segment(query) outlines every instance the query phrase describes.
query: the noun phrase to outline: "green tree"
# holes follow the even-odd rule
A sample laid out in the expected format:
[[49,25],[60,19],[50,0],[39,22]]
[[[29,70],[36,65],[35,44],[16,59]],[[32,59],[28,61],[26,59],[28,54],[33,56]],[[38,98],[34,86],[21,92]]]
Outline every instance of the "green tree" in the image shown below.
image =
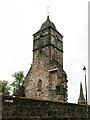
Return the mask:
[[20,72],[16,72],[12,75],[15,80],[15,81],[11,83],[11,85],[13,88],[13,95],[15,95],[17,91],[22,85],[24,78],[24,72],[22,71],[18,71]]
[[8,81],[0,81],[0,92],[4,95],[9,95],[10,93],[10,87],[8,83]]

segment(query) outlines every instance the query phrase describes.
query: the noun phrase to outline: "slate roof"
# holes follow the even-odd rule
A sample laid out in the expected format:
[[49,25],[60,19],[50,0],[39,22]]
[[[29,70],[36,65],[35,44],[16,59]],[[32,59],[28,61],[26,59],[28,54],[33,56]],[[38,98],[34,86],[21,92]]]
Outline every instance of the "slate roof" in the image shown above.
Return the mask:
[[49,16],[47,16],[47,20],[43,23],[40,29],[40,31],[44,29],[49,27],[49,26],[56,30],[56,28],[53,22],[50,21]]

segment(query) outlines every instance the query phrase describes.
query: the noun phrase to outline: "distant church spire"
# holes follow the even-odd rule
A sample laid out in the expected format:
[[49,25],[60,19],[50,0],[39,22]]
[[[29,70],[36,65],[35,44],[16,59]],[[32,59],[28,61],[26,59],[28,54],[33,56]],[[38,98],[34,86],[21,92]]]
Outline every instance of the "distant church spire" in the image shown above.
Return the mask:
[[85,100],[83,92],[82,83],[80,81],[80,93],[78,101],[78,104],[86,104],[86,100]]

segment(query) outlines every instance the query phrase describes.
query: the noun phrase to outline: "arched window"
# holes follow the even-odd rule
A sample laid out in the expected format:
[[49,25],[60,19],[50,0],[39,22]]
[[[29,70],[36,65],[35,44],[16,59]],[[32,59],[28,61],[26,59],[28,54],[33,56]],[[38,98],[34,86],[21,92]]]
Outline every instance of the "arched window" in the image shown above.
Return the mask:
[[42,47],[43,45],[43,35],[41,35],[38,42],[38,47]]
[[42,81],[43,80],[39,79],[38,84],[38,91],[41,91],[42,89]]

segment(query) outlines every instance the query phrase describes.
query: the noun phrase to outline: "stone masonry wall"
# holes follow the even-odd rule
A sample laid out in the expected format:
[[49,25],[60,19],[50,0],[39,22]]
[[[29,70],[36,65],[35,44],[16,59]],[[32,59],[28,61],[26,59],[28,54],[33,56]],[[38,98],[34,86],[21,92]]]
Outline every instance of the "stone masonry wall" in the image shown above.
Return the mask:
[[[38,93],[42,93],[42,97],[44,97],[48,89],[47,86],[48,86],[49,76],[48,70],[50,66],[49,59],[49,57],[47,57],[47,53],[48,54],[50,53],[46,52],[48,48],[47,46],[46,48],[44,48],[42,53],[39,53],[39,51],[36,51],[34,55],[34,58],[32,66],[30,72],[25,79],[25,96],[28,97],[37,97],[35,98],[39,97],[37,93],[38,92]],[[42,80],[42,91],[38,91],[38,84],[39,79]]]
[[[8,96],[2,96],[2,120],[87,120],[85,119],[86,115],[86,107],[85,105],[81,105],[69,103],[65,103],[49,101],[38,100],[30,98],[24,98]],[[90,105],[89,107],[89,120],[90,118]]]

